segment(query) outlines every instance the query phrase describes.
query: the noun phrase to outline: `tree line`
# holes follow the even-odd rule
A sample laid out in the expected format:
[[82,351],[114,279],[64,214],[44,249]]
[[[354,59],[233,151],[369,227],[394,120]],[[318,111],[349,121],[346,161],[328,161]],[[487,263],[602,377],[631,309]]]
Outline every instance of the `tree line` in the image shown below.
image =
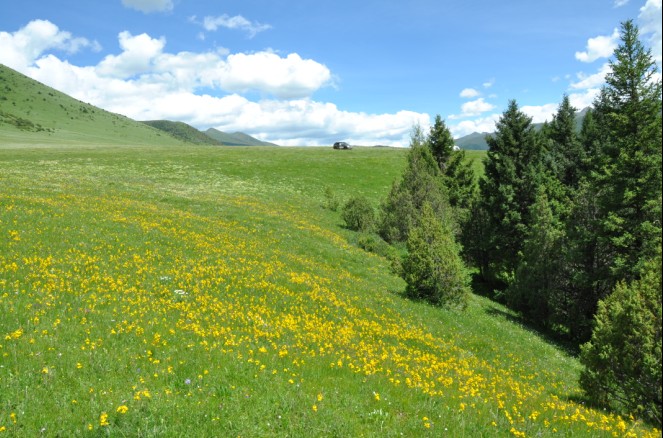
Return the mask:
[[661,424],[661,245],[662,165],[661,81],[650,51],[640,43],[638,29],[631,20],[621,24],[620,44],[613,54],[603,88],[585,115],[580,130],[576,126],[576,110],[565,95],[553,118],[538,131],[513,99],[497,123],[495,133],[487,138],[489,149],[484,161],[485,175],[477,182],[463,151],[453,152],[453,138],[439,115],[426,136],[420,128],[414,128],[404,174],[393,185],[376,218],[365,200],[352,200],[343,208],[347,223],[357,230],[363,227],[349,221],[362,204],[371,225],[386,243],[403,243],[406,250],[396,269],[407,283],[406,295],[442,306],[464,308],[470,289],[469,269],[476,271],[475,278],[493,292],[492,297],[505,303],[532,324],[580,346],[580,361],[585,367],[579,382],[590,400]]

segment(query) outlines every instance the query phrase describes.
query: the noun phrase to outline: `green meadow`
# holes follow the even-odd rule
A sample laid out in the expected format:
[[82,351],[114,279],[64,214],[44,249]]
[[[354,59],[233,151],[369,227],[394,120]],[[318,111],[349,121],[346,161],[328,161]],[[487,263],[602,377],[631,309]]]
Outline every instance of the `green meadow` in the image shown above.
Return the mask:
[[[357,234],[344,228],[339,212],[324,207],[329,192],[342,201],[361,194],[378,206],[404,167],[406,150],[387,148],[360,148],[340,152],[329,148],[217,147],[154,143],[161,146],[47,142],[50,133],[6,131],[0,149],[0,435],[24,437],[45,436],[350,436],[660,436],[660,432],[642,423],[585,405],[577,383],[580,367],[575,358],[519,323],[512,311],[476,294],[464,312],[441,309],[403,298],[404,282],[391,273],[389,261],[356,246]],[[482,152],[468,154],[480,171]],[[145,130],[146,142],[155,132]]]

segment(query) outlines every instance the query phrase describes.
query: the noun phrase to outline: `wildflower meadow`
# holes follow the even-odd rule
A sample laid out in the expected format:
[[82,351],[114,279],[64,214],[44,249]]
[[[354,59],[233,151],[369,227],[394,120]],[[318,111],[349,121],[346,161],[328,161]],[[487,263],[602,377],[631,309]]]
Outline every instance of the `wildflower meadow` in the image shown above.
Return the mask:
[[356,247],[354,233],[344,228],[339,213],[323,207],[325,192],[344,198],[360,194],[377,204],[403,169],[405,155],[402,150],[358,148],[342,155],[328,148],[112,147],[0,149],[0,436],[458,436],[660,436],[661,432],[642,422],[586,406],[577,385],[580,365],[570,354],[521,325],[509,310],[480,296],[472,296],[466,312],[445,310],[405,299],[403,281],[390,272],[389,261]]

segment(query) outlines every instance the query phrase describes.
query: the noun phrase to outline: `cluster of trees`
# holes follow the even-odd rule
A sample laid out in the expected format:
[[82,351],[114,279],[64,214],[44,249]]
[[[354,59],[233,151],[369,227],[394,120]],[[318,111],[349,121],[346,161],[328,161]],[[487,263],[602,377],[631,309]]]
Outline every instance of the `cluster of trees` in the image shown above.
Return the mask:
[[[513,100],[497,123],[495,134],[489,137],[484,176],[477,185],[463,152],[453,152],[453,138],[439,115],[427,136],[415,128],[404,174],[395,182],[378,215],[364,211],[362,215],[387,243],[404,242],[407,250],[399,269],[407,284],[406,295],[444,306],[465,307],[469,288],[467,265],[475,267],[479,277],[503,301],[526,319],[581,346],[581,361],[585,366],[580,385],[594,401],[633,413],[661,425],[661,254],[662,132],[661,81],[650,52],[641,45],[637,27],[630,20],[622,24],[620,44],[615,53],[604,87],[584,117],[580,130],[576,125],[576,110],[565,96],[551,122],[538,131]],[[364,201],[346,206],[346,221],[358,230],[364,228],[349,212],[357,212]]]
[[539,133],[513,100],[498,122],[496,133],[488,139],[489,149],[485,163],[485,177],[480,182],[480,192],[465,239],[466,252],[477,267],[483,280],[491,285],[505,302],[535,324],[567,337],[582,346],[581,360],[587,368],[580,382],[589,395],[597,401],[620,406],[656,422],[661,423],[661,128],[661,84],[651,53],[640,44],[637,28],[630,20],[622,24],[620,45],[615,52],[606,84],[585,116],[580,130],[576,129],[575,110],[565,96],[552,120]]

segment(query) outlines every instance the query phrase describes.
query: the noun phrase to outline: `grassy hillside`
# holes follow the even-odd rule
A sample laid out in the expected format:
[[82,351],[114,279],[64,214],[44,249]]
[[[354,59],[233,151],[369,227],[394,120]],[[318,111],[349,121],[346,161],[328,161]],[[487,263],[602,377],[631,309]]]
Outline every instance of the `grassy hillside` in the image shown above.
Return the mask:
[[185,123],[181,122],[176,122],[165,120],[153,120],[151,121],[145,121],[141,122],[158,129],[164,131],[174,137],[186,142],[194,144],[209,145],[221,145],[222,143],[210,137],[204,133]]
[[0,145],[22,145],[26,144],[41,145],[65,144],[72,145],[107,144],[145,144],[182,145],[182,142],[163,132],[123,116],[105,111],[75,99],[29,78],[5,66],[0,64]]
[[195,431],[196,436],[626,436],[660,436],[660,432],[608,413],[591,410],[579,402],[577,361],[519,325],[508,310],[476,295],[465,313],[448,312],[402,298],[403,282],[390,274],[387,261],[351,245],[355,235],[341,226],[340,214],[322,208],[325,188],[330,187],[341,199],[361,193],[377,204],[404,167],[405,150],[361,147],[343,155],[329,148],[287,148],[167,147],[8,149],[0,147],[0,413],[0,430],[12,436],[181,436]]

